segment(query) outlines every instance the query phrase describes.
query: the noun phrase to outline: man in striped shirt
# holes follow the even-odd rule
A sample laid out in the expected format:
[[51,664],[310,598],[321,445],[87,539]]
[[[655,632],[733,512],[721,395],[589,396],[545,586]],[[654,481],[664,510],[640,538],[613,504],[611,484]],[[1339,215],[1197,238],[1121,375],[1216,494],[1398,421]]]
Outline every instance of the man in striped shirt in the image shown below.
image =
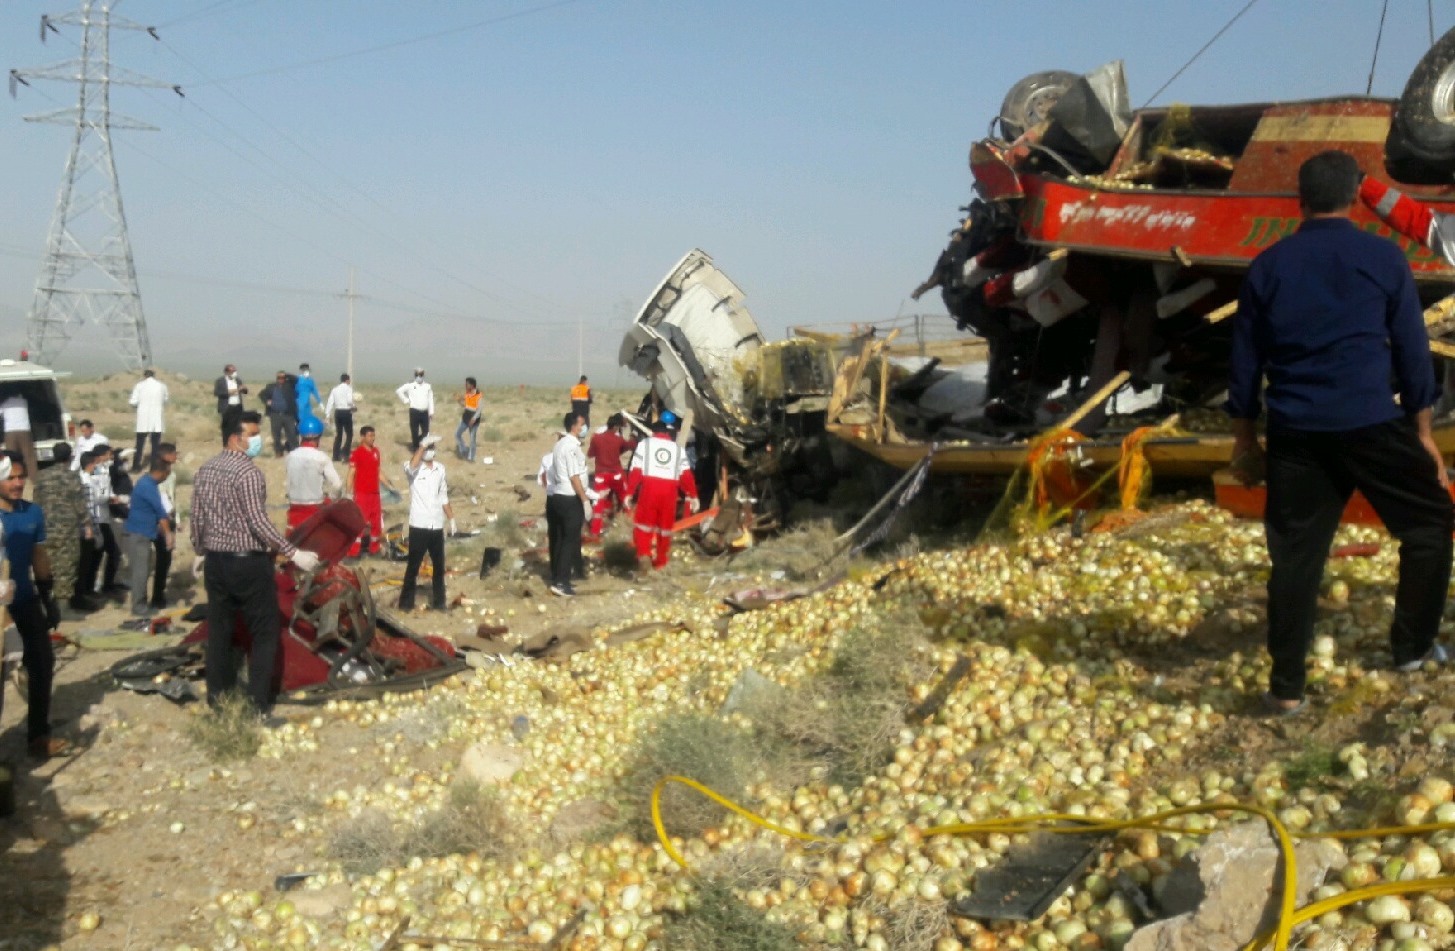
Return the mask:
[[232,647],[236,617],[240,613],[251,639],[247,692],[255,709],[264,715],[272,708],[274,671],[280,636],[280,619],[272,557],[275,551],[286,556],[304,573],[318,568],[319,557],[288,542],[267,517],[265,477],[252,460],[262,451],[261,418],[257,412],[245,412],[226,420],[223,430],[223,451],[202,465],[195,474],[190,536],[195,553],[194,575],[205,570],[205,588],[208,600],[208,639],[205,656],[208,703],[214,706],[228,693],[236,690],[237,670]]

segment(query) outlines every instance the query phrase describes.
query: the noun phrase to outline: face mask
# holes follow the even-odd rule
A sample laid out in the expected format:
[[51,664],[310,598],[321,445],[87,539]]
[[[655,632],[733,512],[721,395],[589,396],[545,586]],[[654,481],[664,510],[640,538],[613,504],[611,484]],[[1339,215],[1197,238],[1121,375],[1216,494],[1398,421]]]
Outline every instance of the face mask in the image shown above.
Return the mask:
[[311,376],[311,371],[305,370],[300,372],[300,377],[307,378]]
[[425,378],[423,374],[416,374],[415,376],[415,380],[417,381],[421,381]]
[[246,450],[246,455],[251,458],[259,456],[263,447],[263,438],[260,433],[251,435],[248,439]]
[[424,452],[423,457],[424,461],[433,461],[436,457],[436,451],[432,449],[428,449]]

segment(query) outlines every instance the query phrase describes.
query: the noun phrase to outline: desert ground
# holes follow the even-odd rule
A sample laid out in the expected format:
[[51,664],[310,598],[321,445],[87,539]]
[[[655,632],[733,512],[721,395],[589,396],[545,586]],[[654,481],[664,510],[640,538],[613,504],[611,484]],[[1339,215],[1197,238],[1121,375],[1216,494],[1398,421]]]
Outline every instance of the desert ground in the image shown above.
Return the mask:
[[[730,559],[699,556],[683,543],[665,572],[630,571],[624,521],[588,552],[589,576],[572,601],[550,597],[543,580],[544,504],[533,477],[567,406],[563,391],[487,388],[479,451],[492,465],[455,460],[449,392],[437,381],[437,421],[460,528],[482,533],[448,546],[450,611],[410,614],[413,629],[467,641],[481,624],[509,628],[508,639],[577,632],[592,649],[564,657],[494,659],[425,691],[315,706],[279,705],[287,725],[271,729],[116,689],[107,670],[131,652],[177,639],[118,634],[121,606],[65,622],[53,715],[78,752],[37,766],[23,760],[23,701],[7,683],[0,756],[16,765],[16,812],[0,822],[0,949],[354,948],[793,949],[1121,948],[1150,917],[1171,914],[1174,876],[1211,830],[1231,831],[1239,816],[1221,812],[1106,836],[1090,865],[1031,923],[950,916],[950,907],[1026,838],[1014,830],[939,834],[943,826],[1043,813],[1132,818],[1179,806],[1261,804],[1294,833],[1455,819],[1455,705],[1449,668],[1392,674],[1385,642],[1395,574],[1395,547],[1378,529],[1342,529],[1325,587],[1313,654],[1310,710],[1274,721],[1255,715],[1267,664],[1260,646],[1267,565],[1259,526],[1235,521],[1198,498],[1156,497],[1145,514],[1106,520],[1082,537],[1062,526],[1036,538],[981,537],[973,530],[1004,486],[934,482],[880,546],[836,558],[835,537],[874,501],[862,484],[845,483],[824,506],[800,508],[793,529]],[[1453,881],[1438,890],[1362,901],[1298,926],[1298,948],[1417,948],[1451,946]],[[1332,900],[1370,882],[1431,878],[1455,869],[1455,839],[1439,828],[1342,841],[1317,898]],[[171,391],[167,438],[180,443],[179,511],[187,518],[191,472],[217,450],[212,382],[161,374]],[[131,441],[130,377],[63,383],[67,408],[122,445]],[[375,424],[393,478],[406,456],[407,414],[386,386],[365,386],[356,425]],[[662,798],[669,852],[651,823],[650,791],[668,774],[696,780],[778,825],[774,831],[675,785]],[[198,597],[184,531],[170,588],[176,621]],[[392,605],[402,563],[365,560],[379,603]],[[282,525],[282,462],[263,455],[275,520]],[[1272,892],[1272,859],[1245,902],[1257,913]],[[639,399],[626,392],[598,393],[595,416]],[[500,568],[477,577],[484,546],[503,548]],[[723,598],[766,591],[738,614]],[[388,507],[385,524],[403,519],[407,502]]]

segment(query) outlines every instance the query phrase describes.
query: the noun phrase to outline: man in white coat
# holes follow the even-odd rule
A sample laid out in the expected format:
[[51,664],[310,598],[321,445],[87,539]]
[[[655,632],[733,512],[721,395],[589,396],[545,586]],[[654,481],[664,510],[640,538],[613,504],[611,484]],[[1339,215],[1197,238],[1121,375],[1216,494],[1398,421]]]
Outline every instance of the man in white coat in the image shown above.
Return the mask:
[[[156,454],[164,431],[163,408],[170,398],[167,386],[155,377],[154,370],[145,369],[143,378],[134,387],[129,400],[130,404],[136,408],[136,445],[131,467],[131,473],[140,472],[151,456]],[[144,456],[142,450],[149,436],[150,440],[150,453]]]

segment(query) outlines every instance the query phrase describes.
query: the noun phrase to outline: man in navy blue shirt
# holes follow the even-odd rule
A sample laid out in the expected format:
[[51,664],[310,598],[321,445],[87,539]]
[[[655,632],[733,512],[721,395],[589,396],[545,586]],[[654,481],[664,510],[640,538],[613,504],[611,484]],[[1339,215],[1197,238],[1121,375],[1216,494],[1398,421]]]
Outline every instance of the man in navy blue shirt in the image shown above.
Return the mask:
[[4,532],[3,546],[10,568],[13,591],[9,612],[23,643],[23,662],[29,675],[27,733],[29,755],[41,761],[70,752],[71,743],[51,735],[50,714],[54,661],[50,632],[60,625],[60,610],[54,599],[52,570],[46,546],[46,532],[41,508],[22,499],[27,473],[22,458],[0,455],[0,526]]
[[[1447,657],[1435,641],[1449,583],[1455,522],[1445,465],[1431,433],[1431,408],[1439,395],[1418,297],[1404,253],[1391,241],[1361,231],[1348,218],[1361,181],[1357,163],[1349,154],[1332,150],[1312,157],[1299,168],[1299,193],[1304,220],[1298,231],[1261,253],[1249,268],[1234,321],[1228,403],[1235,441],[1232,467],[1246,484],[1267,477],[1266,533],[1272,569],[1268,585],[1268,648],[1273,664],[1265,706],[1277,713],[1296,711],[1303,701],[1306,659],[1324,565],[1343,509],[1355,488],[1363,493],[1400,546],[1400,571],[1390,640],[1396,668],[1407,671]],[[1266,376],[1267,455],[1257,441],[1255,422],[1260,412],[1260,385]]]

